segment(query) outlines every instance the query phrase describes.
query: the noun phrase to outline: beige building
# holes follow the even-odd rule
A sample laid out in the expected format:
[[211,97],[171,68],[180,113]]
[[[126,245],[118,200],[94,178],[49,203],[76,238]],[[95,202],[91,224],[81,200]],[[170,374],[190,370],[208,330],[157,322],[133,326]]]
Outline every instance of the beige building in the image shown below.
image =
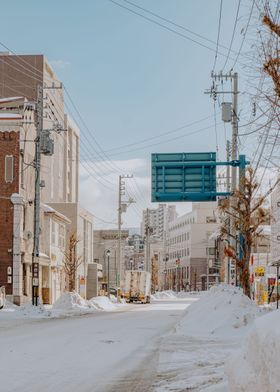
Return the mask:
[[[74,232],[78,240],[77,253],[82,258],[82,262],[77,272],[76,280],[76,289],[85,297],[86,287],[87,265],[93,262],[92,246],[93,216],[79,205],[79,130],[75,123],[64,111],[64,100],[62,86],[44,55],[28,55],[16,56],[0,52],[0,99],[15,96],[24,96],[28,104],[37,102],[37,85],[44,86],[44,113],[43,128],[50,131],[50,136],[54,141],[54,154],[50,156],[41,155],[41,203],[52,208],[55,212],[51,214],[42,214],[42,227],[45,223],[47,217],[51,216],[55,222],[59,215],[65,217],[65,246],[67,247],[70,232]],[[16,120],[20,119],[15,117],[10,125],[4,117],[1,122],[4,130],[12,124],[13,129],[20,133],[20,142],[18,158],[18,165],[13,166],[17,177],[16,182],[21,188],[18,193],[16,186],[10,186],[9,193],[12,188],[14,193],[19,194],[23,199],[15,197],[13,202],[17,203],[13,210],[17,213],[16,223],[24,213],[26,224],[25,222],[24,233],[14,233],[16,239],[21,236],[26,237],[24,244],[28,249],[23,260],[28,260],[28,266],[24,267],[27,261],[23,261],[23,269],[19,259],[16,264],[20,268],[15,268],[17,285],[16,292],[22,293],[22,289],[28,298],[31,275],[31,259],[33,240],[34,169],[31,164],[35,156],[34,145],[30,140],[35,140],[34,118],[31,113],[24,113],[24,119],[29,119],[24,123]],[[48,246],[48,237],[52,231],[52,223],[47,230],[42,232],[41,244],[42,264],[44,263],[43,288],[50,293],[45,295],[51,303],[62,292],[63,282],[58,282],[61,266],[61,258],[54,249],[55,245],[51,243]],[[53,278],[47,268],[47,264],[51,265],[56,260],[51,260],[51,254],[60,262],[56,269],[53,265]],[[7,268],[3,266],[3,282],[8,281]],[[46,246],[45,253],[42,250],[44,246]]]
[[[117,288],[118,284],[118,261],[117,257],[118,237],[118,230],[94,230],[93,238],[94,238],[93,244],[94,254],[94,262],[101,264],[103,269],[103,281],[107,288],[108,280],[109,275],[109,286],[113,288]],[[129,234],[127,230],[122,230],[121,233],[121,284],[124,276],[125,266],[125,253],[126,239],[128,238]],[[108,260],[107,251],[110,251],[110,255]],[[108,267],[108,263],[109,261],[109,269]]]
[[[64,100],[62,87],[52,68],[44,55],[12,55],[6,52],[0,52],[0,98],[19,96],[25,97],[30,102],[37,102],[37,86],[40,85],[46,87],[44,90],[44,112],[43,129],[54,130],[58,125],[64,130]],[[67,142],[67,137],[64,132],[59,133],[51,131],[51,137],[54,141],[54,153],[51,157],[42,155],[41,162],[41,179],[45,182],[45,186],[41,192],[41,198],[43,203],[54,202],[67,202],[67,196],[66,187],[63,180],[67,178],[67,167],[65,157],[65,153]]]
[[87,274],[88,265],[93,263],[93,217],[91,213],[83,208],[77,203],[50,203],[49,205],[53,208],[58,211],[69,219],[70,223],[67,224],[66,229],[66,249],[71,234],[75,234],[78,241],[76,249],[76,257],[80,258],[80,264],[76,273],[76,290],[84,297],[86,296]]
[[213,263],[216,257],[215,241],[210,238],[213,232],[217,231],[218,225],[216,215],[216,203],[212,202],[205,202],[201,203],[193,203],[192,211],[176,219],[171,222],[167,233],[166,252],[168,256],[164,263],[165,267],[164,271],[159,272],[165,274],[165,284],[166,288],[179,290],[183,289],[192,290],[200,290],[205,289],[206,280],[206,276],[208,272],[207,265],[211,259]]

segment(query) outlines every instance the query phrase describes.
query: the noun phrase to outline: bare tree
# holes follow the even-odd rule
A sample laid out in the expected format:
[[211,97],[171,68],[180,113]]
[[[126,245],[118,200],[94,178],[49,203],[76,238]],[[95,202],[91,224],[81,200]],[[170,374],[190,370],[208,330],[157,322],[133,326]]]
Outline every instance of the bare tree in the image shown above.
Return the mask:
[[[263,66],[264,71],[271,79],[273,83],[276,96],[277,100],[277,104],[280,97],[280,65],[279,50],[278,46],[280,35],[280,25],[276,24],[272,19],[272,16],[267,12],[263,17],[263,25],[267,26],[272,35],[276,38],[273,44],[268,46],[268,52],[264,47],[265,62]],[[275,103],[272,101],[273,105]]]
[[158,256],[154,256],[152,257],[151,270],[151,290],[153,294],[158,288]]
[[69,239],[68,246],[65,252],[64,253],[64,269],[67,279],[68,290],[71,292],[75,290],[75,286],[76,274],[78,267],[81,265],[82,261],[80,255],[78,258],[77,253],[77,245],[79,241],[75,233],[71,233]]
[[225,248],[225,255],[231,258],[235,261],[240,283],[243,289],[244,294],[250,297],[250,278],[249,265],[252,248],[263,236],[263,226],[269,223],[271,217],[269,209],[265,207],[265,202],[279,181],[279,179],[274,186],[270,187],[264,195],[258,197],[256,194],[260,186],[255,179],[253,167],[249,167],[246,171],[246,175],[239,189],[233,195],[235,202],[231,206],[229,199],[224,199],[220,207],[221,219],[221,238],[231,237],[236,242],[236,238],[232,235],[228,222],[230,218],[237,234],[239,232],[239,252],[232,246],[228,244]]

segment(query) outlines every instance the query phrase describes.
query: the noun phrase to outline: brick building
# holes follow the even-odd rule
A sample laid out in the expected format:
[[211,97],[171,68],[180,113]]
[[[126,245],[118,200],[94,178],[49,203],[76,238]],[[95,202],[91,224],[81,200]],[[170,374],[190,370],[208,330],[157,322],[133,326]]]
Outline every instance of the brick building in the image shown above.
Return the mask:
[[33,188],[30,184],[34,184],[34,169],[32,165],[24,165],[24,162],[31,162],[34,156],[34,143],[25,143],[26,138],[35,138],[35,126],[30,124],[34,122],[34,110],[32,106],[28,105],[24,98],[0,99],[0,212],[1,216],[0,223],[0,285],[6,286],[6,293],[9,295],[13,294],[15,303],[21,303],[20,298],[23,294],[24,279],[29,272],[29,268],[23,268],[24,261],[29,260],[28,254],[32,251],[32,243],[31,239],[33,231]]

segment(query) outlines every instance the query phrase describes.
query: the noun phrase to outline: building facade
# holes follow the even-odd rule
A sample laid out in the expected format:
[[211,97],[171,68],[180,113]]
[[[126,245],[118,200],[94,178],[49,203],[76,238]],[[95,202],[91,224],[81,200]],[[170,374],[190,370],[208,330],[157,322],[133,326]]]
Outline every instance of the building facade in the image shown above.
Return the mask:
[[169,224],[172,221],[177,217],[176,209],[175,205],[159,204],[157,208],[153,209],[149,209],[143,210],[142,214],[141,231],[141,237],[145,237],[147,233],[147,228],[151,229],[150,230],[150,234],[159,238],[163,240]]
[[200,290],[205,289],[207,277],[211,272],[210,270],[216,258],[215,240],[211,240],[212,233],[216,231],[218,227],[216,209],[217,205],[213,202],[206,202],[204,203],[193,203],[193,207],[192,211],[172,221],[167,232],[166,253],[167,256],[164,261],[164,270],[160,269],[160,275],[164,277],[164,281],[163,286],[169,289],[182,290]]
[[[109,281],[109,288],[117,288],[119,279],[118,260],[118,230],[94,230],[93,236],[94,262],[98,263],[102,265],[103,273],[103,280],[104,286],[108,286]],[[127,239],[129,235],[128,230],[121,230],[121,261],[120,282],[122,286],[124,276],[125,266],[125,248]],[[111,251],[110,252],[109,258],[107,251]]]
[[[70,233],[74,232],[78,240],[77,251],[82,260],[76,275],[76,288],[82,295],[86,296],[87,265],[93,262],[92,238],[93,216],[79,205],[79,128],[64,111],[64,100],[62,86],[44,55],[30,55],[16,56],[0,52],[0,112],[0,116],[1,164],[0,168],[1,206],[5,218],[2,223],[6,222],[9,226],[7,235],[0,237],[0,285],[6,285],[7,293],[14,296],[15,303],[30,298],[31,277],[34,221],[34,198],[35,170],[33,164],[35,153],[35,144],[36,130],[34,125],[38,86],[44,86],[43,128],[50,131],[50,136],[54,143],[54,153],[48,157],[41,153],[41,202],[44,207],[41,212],[40,263],[43,269],[40,273],[40,295],[49,302],[53,302],[62,291],[64,284],[61,280],[62,256],[63,248],[59,252],[53,242],[48,243],[48,237],[54,235],[52,227],[62,227],[61,216],[65,217],[64,221],[65,229],[60,228],[60,233],[64,230],[65,236],[64,244],[67,249]],[[10,113],[5,115],[5,101],[8,101]],[[56,213],[47,213],[44,208],[52,208]],[[47,222],[51,215],[54,223]],[[45,224],[48,230],[41,230]],[[23,98],[13,99],[14,96]],[[13,209],[13,216],[9,213]],[[57,239],[62,238],[59,233]]]

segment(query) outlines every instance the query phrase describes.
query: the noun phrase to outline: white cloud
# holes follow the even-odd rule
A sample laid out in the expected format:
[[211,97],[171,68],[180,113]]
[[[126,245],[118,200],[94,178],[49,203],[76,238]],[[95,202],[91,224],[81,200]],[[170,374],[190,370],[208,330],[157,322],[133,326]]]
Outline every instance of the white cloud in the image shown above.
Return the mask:
[[132,174],[135,178],[126,180],[126,193],[122,199],[127,200],[132,196],[136,202],[129,207],[126,214],[123,214],[123,227],[139,227],[141,218],[141,211],[149,206],[150,194],[150,188],[149,184],[150,180],[149,169],[149,161],[142,159],[131,159],[129,160],[108,162],[104,161],[95,163],[87,161],[83,161],[83,163],[80,167],[80,202],[82,206],[86,208],[98,217],[110,222],[112,221],[116,223],[111,225],[100,222],[97,218],[95,221],[95,227],[116,227],[117,223],[118,191],[118,187],[119,175],[124,174]]
[[[129,206],[126,213],[122,215],[123,221],[123,227],[140,227],[140,223],[142,218],[142,211],[147,208],[157,208],[157,203],[151,203],[151,189],[150,162],[146,159],[130,159],[119,161],[102,161],[95,163],[88,161],[83,161],[83,165],[80,165],[80,202],[82,206],[90,211],[97,217],[109,222],[115,222],[112,224],[103,223],[96,218],[94,224],[95,228],[117,228],[118,190],[118,182],[120,174],[132,174],[134,178],[125,180],[126,186],[126,193],[122,198],[127,201],[131,196],[136,201]],[[191,203],[181,202],[183,203],[168,203],[175,204],[178,212],[181,215],[191,210]]]

